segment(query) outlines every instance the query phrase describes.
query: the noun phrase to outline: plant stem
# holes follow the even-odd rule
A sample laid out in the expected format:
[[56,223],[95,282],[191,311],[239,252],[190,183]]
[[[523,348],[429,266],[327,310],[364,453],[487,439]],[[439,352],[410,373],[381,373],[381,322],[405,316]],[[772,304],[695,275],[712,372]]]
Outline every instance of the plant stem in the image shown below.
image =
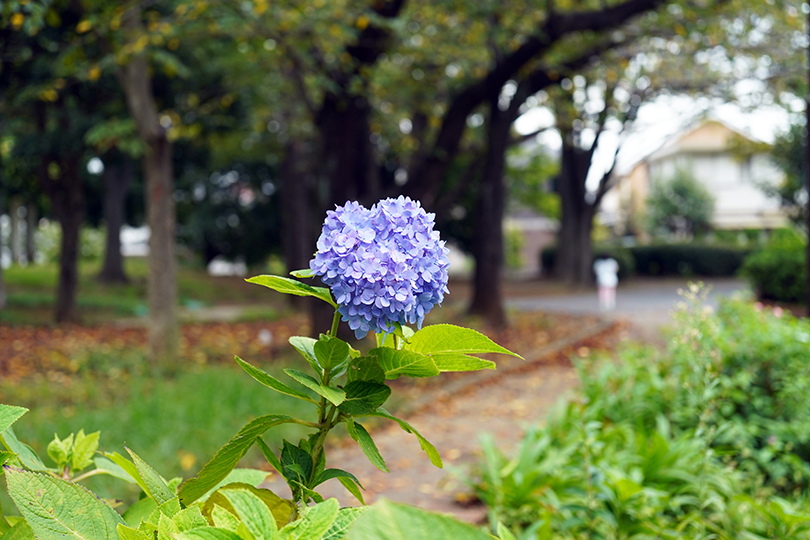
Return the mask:
[[338,325],[340,321],[340,314],[336,309],[333,319],[331,328],[329,334],[332,337],[337,337]]

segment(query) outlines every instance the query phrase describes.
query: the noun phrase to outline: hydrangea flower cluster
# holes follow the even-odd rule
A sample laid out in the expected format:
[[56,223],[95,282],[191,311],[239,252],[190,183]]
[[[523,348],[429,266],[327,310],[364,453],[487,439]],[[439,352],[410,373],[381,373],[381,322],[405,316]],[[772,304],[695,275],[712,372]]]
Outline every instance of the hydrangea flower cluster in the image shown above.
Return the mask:
[[419,202],[401,196],[382,200],[368,209],[356,202],[348,202],[343,206],[328,212],[317,245],[318,251],[310,262],[310,269],[329,286],[339,306],[338,311],[359,340],[370,331],[387,333],[393,330],[394,323],[407,324],[417,323],[420,328],[425,316],[435,304],[441,303],[447,290],[448,250],[438,231],[433,231],[435,215],[424,210]]

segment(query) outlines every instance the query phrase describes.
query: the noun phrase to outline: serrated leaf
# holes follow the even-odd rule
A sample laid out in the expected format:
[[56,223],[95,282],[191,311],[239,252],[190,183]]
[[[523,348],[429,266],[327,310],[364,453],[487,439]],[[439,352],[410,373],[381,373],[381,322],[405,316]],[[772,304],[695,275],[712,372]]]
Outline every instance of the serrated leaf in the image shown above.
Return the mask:
[[378,363],[385,373],[386,379],[395,379],[402,375],[414,377],[428,377],[438,375],[439,371],[435,363],[431,357],[417,352],[402,350],[396,350],[385,347],[381,347],[370,350],[370,354],[376,358]]
[[313,348],[318,364],[324,369],[330,371],[339,369],[347,363],[350,357],[348,344],[340,339],[327,336],[323,336],[318,341],[314,343]]
[[181,484],[179,491],[180,500],[184,505],[188,506],[206,493],[226,477],[234,468],[259,436],[272,427],[293,421],[291,417],[284,415],[265,415],[254,420],[246,425],[224,446],[213,457],[196,476],[187,480]]
[[338,477],[338,480],[350,494],[356,498],[362,505],[366,504],[363,496],[361,490],[361,486],[357,483],[349,478],[343,477]]
[[262,437],[257,438],[257,443],[262,453],[265,457],[269,464],[280,474],[282,473],[282,469],[281,464],[278,458],[270,447],[264,442]]
[[365,381],[353,381],[346,384],[344,390],[346,397],[345,401],[339,405],[339,409],[343,412],[353,415],[362,415],[371,412],[384,403],[390,396],[391,392],[391,388],[384,384]]
[[319,365],[314,352],[314,345],[317,341],[316,339],[302,336],[291,336],[288,341],[304,358],[311,366],[316,373],[320,374],[323,368]]
[[517,540],[513,533],[501,522],[499,521],[497,525],[497,530],[499,540]]
[[7,429],[17,420],[26,413],[29,409],[22,407],[0,404],[0,433],[4,432]]
[[439,468],[443,468],[443,463],[440,455],[436,448],[415,429],[407,422],[392,415],[386,410],[382,408],[378,408],[377,410],[367,415],[385,418],[397,422],[403,430],[416,436],[422,449],[428,456],[432,464]]
[[123,468],[111,460],[103,456],[96,456],[94,459],[94,463],[96,468],[113,477],[126,481],[130,483],[137,484],[137,481]]
[[129,448],[125,447],[137,469],[147,490],[146,491],[147,495],[154,499],[160,505],[169,501],[176,496],[170,489],[162,477],[148,464]]
[[289,376],[304,386],[312,390],[328,400],[336,406],[343,402],[345,398],[345,393],[341,390],[337,388],[320,384],[318,381],[309,375],[294,369],[284,369],[284,372]]
[[484,369],[496,369],[495,362],[468,355],[457,353],[435,353],[430,355],[434,360],[438,369],[442,372],[455,372],[474,371]]
[[157,526],[162,516],[172,518],[181,511],[181,506],[178,498],[176,497],[156,506],[156,507],[145,521]]
[[256,540],[272,540],[276,538],[278,529],[276,521],[268,508],[261,499],[247,490],[239,489],[224,489],[220,491],[230,503],[239,518],[245,525]]
[[83,540],[107,540],[117,537],[117,526],[124,523],[122,519],[112,508],[83,486],[50,476],[8,467],[4,467],[9,494],[39,540],[63,540],[66,536]]
[[135,502],[124,512],[123,517],[127,524],[131,527],[138,527],[142,521],[148,518],[154,511],[157,507],[157,503],[152,498],[146,497]]
[[73,444],[70,467],[72,471],[80,471],[93,464],[93,457],[98,448],[100,436],[100,430],[86,435],[82,429],[77,434]]
[[194,505],[182,510],[175,515],[172,520],[177,526],[179,532],[184,532],[195,528],[207,526],[208,524],[201,512],[201,509],[199,505]]
[[8,427],[0,436],[8,449],[15,454],[22,465],[31,470],[41,471],[45,471],[49,470],[31,447],[26,444],[19,441],[16,436],[12,427]]
[[463,523],[447,515],[437,514],[406,505],[393,503],[386,500],[381,500],[376,503],[355,521],[345,538],[349,540],[394,540],[437,539],[492,540],[491,536],[479,528],[467,523]]
[[284,440],[280,463],[282,467],[282,473],[294,491],[297,489],[296,485],[303,487],[308,487],[311,480],[314,466],[313,459],[309,452]]
[[9,451],[0,451],[0,466],[4,465],[6,462],[15,457],[15,454]]
[[332,298],[331,292],[327,288],[319,287],[314,287],[289,278],[279,276],[267,275],[261,275],[246,279],[247,282],[262,285],[281,293],[299,296],[309,296],[321,299],[337,309],[337,305]]
[[215,527],[222,528],[235,532],[240,522],[236,516],[218,504],[215,504],[210,513],[212,522]]
[[318,475],[316,480],[313,483],[313,488],[333,478],[337,478],[341,483],[360,503],[365,505],[364,499],[360,490],[364,489],[359,481],[355,476],[348,472],[340,469],[326,469]]
[[[245,484],[236,483],[225,486],[220,489],[243,489],[249,491],[262,500],[276,520],[276,524],[280,527],[286,525],[289,521],[294,508],[293,502],[287,499],[283,499],[268,489],[261,489]],[[206,501],[202,508],[203,515],[209,518],[212,514],[213,508],[216,504],[229,511],[233,510],[230,501],[218,490]]]
[[340,509],[336,518],[331,527],[325,533],[321,540],[340,540],[344,538],[351,525],[364,513],[370,508],[363,505],[363,507],[352,507]]
[[501,353],[524,359],[520,356],[497,344],[483,334],[471,329],[448,324],[438,324],[425,327],[415,333],[404,348],[411,351],[428,355],[454,353],[459,354]]
[[[266,480],[271,473],[257,469],[239,468],[233,470],[221,481],[204,495],[199,499],[203,502],[216,490],[230,484],[244,484],[257,487]],[[257,443],[262,439],[257,437]]]
[[283,394],[298,398],[312,403],[317,404],[318,402],[306,394],[292,388],[268,374],[264,371],[235,356],[235,360],[240,366],[245,371],[255,380],[261,384]]
[[157,540],[171,540],[180,532],[178,527],[171,518],[164,515],[161,515],[159,519],[157,530]]
[[64,468],[68,461],[68,457],[73,438],[73,434],[64,440],[60,440],[58,435],[54,434],[54,439],[50,441],[46,448],[46,452],[49,458],[53,461],[57,468],[61,469]]
[[385,381],[385,372],[379,364],[376,358],[368,356],[364,356],[352,359],[347,370],[347,381],[351,382],[360,380],[381,383]]
[[131,477],[132,477],[142,490],[146,493],[148,492],[147,486],[134,463],[116,452],[105,453],[104,456],[120,467]]
[[24,520],[21,520],[15,524],[3,533],[0,536],[4,540],[36,540],[36,536],[28,523]]
[[305,515],[298,521],[285,527],[281,532],[280,537],[283,540],[320,540],[334,523],[339,513],[339,502],[335,499],[329,499],[309,508]]
[[375,467],[385,472],[390,472],[386,465],[373,440],[367,430],[360,424],[349,418],[346,423],[347,431],[352,439],[357,442],[364,454]]
[[203,527],[180,533],[179,533],[174,537],[178,540],[243,540],[240,536],[233,532],[228,530],[212,527]]
[[119,523],[117,529],[119,540],[152,540],[149,535],[143,532]]

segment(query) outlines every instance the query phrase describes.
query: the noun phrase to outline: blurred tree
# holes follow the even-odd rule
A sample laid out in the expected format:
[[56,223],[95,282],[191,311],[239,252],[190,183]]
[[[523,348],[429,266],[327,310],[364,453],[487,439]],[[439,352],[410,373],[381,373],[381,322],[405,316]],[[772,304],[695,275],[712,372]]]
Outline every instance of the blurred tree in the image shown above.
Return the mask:
[[710,230],[715,201],[710,192],[703,186],[687,170],[678,170],[672,178],[653,182],[651,194],[647,202],[647,211],[651,232],[656,233],[662,231],[671,235],[680,240],[690,239],[697,235],[704,234]]
[[788,132],[778,137],[771,149],[771,156],[779,167],[785,174],[784,181],[778,185],[765,184],[760,187],[769,195],[776,198],[791,221],[798,226],[803,228],[807,227],[808,211],[808,194],[805,182],[806,160],[806,127],[802,124],[793,124]]

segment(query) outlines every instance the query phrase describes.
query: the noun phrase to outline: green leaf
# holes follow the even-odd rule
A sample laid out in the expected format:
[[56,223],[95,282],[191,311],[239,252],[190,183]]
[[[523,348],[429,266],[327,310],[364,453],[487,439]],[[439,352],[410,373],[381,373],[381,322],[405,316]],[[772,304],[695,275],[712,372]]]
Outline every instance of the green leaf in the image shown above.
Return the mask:
[[73,472],[80,471],[93,464],[93,457],[97,450],[99,445],[100,431],[85,435],[84,431],[82,428],[77,434],[73,444],[70,467]]
[[163,515],[161,515],[159,519],[157,530],[157,540],[170,540],[174,538],[176,534],[180,532],[178,527],[170,517]]
[[339,405],[339,409],[343,412],[353,415],[362,415],[371,412],[384,403],[389,397],[391,393],[391,388],[384,384],[365,381],[351,381],[344,388],[346,398],[344,402]]
[[74,436],[72,433],[66,439],[60,440],[57,434],[54,434],[54,439],[50,442],[46,448],[46,452],[48,456],[54,463],[58,469],[63,469],[67,464]]
[[202,508],[203,515],[209,518],[212,516],[213,508],[218,505],[229,511],[233,510],[231,503],[221,492],[222,489],[240,489],[249,491],[261,500],[270,511],[276,521],[277,527],[282,527],[288,523],[294,510],[294,505],[292,501],[280,497],[268,489],[261,489],[245,484],[236,483],[225,486],[211,495],[205,503]]
[[290,273],[293,277],[302,278],[311,278],[316,275],[313,270],[309,269],[302,269],[300,270],[291,271]]
[[474,540],[492,540],[491,536],[473,525],[461,522],[447,515],[437,514],[406,505],[393,503],[386,500],[381,500],[373,505],[355,521],[345,538],[349,540],[410,540],[414,539],[433,540],[455,539]]
[[196,476],[187,480],[181,484],[179,491],[180,500],[186,507],[205,494],[227,476],[234,468],[260,435],[272,427],[290,422],[293,418],[283,415],[267,415],[258,418],[245,425],[226,445],[221,448]]
[[316,358],[320,366],[327,371],[338,370],[345,366],[349,359],[349,345],[340,339],[322,335],[321,339],[314,343],[313,348]]
[[350,526],[364,513],[370,508],[364,506],[362,507],[351,507],[339,509],[338,515],[330,528],[326,532],[321,540],[340,540],[344,538]]
[[31,470],[45,471],[50,470],[44,464],[34,450],[26,444],[19,441],[16,436],[12,427],[8,427],[0,436],[8,449],[16,455],[22,465]]
[[278,458],[272,450],[264,441],[261,437],[257,437],[257,443],[262,453],[270,464],[280,475],[282,471],[282,467],[280,462]]
[[94,461],[96,468],[113,477],[126,481],[130,483],[137,484],[137,482],[125,469],[106,457],[100,456],[95,456]]
[[184,532],[195,528],[207,526],[208,523],[202,514],[201,509],[199,505],[193,505],[188,508],[184,509],[179,512],[172,518],[173,522],[177,525],[179,532]]
[[396,350],[385,347],[371,349],[370,354],[376,358],[380,366],[384,370],[386,379],[395,379],[402,375],[414,377],[428,377],[438,375],[439,371],[435,363],[431,357],[415,352],[403,350]]
[[247,490],[239,489],[224,489],[220,491],[228,500],[239,518],[245,525],[256,540],[273,540],[277,535],[278,527],[275,519],[268,508],[261,499]]
[[501,522],[498,522],[497,527],[498,538],[501,540],[517,540],[513,533]]
[[34,532],[28,523],[24,520],[21,520],[6,531],[0,537],[3,540],[37,540]]
[[29,412],[27,408],[8,405],[0,404],[0,433],[4,432],[7,429],[17,420],[27,412]]
[[348,418],[346,422],[347,431],[352,439],[356,441],[365,455],[374,466],[385,472],[390,472],[386,465],[373,440],[367,430],[360,424],[356,422],[351,418]]
[[246,279],[247,282],[262,285],[281,293],[299,296],[311,296],[322,300],[337,308],[337,304],[334,301],[328,288],[318,287],[314,287],[289,278],[279,276],[267,275],[261,275]]
[[289,376],[304,386],[312,390],[328,400],[336,406],[343,402],[345,398],[345,393],[341,390],[337,388],[320,384],[318,381],[309,375],[293,369],[284,369],[284,372]]
[[109,506],[87,489],[80,485],[47,475],[13,468],[4,467],[9,494],[39,540],[63,540],[67,536],[83,540],[109,540],[117,537],[117,526],[124,523],[121,517]]
[[361,486],[356,482],[349,478],[345,477],[338,477],[338,480],[350,494],[354,496],[362,505],[366,504],[363,496],[361,490]]
[[385,378],[385,372],[380,366],[376,358],[367,356],[355,358],[350,362],[347,372],[347,381],[351,382],[360,380],[365,381],[380,383],[384,382]]
[[152,540],[149,535],[143,532],[119,523],[117,529],[119,540]]
[[430,459],[431,463],[437,467],[442,468],[443,464],[440,454],[433,445],[418,432],[415,428],[405,421],[398,418],[392,415],[382,407],[373,412],[366,415],[385,418],[397,422],[403,430],[416,436],[419,441],[420,446]]
[[157,503],[152,498],[146,497],[137,501],[133,504],[124,512],[123,517],[127,524],[131,527],[137,527],[153,513],[157,507]]
[[208,526],[210,527],[203,527],[176,534],[174,538],[178,540],[243,540],[240,536],[233,532],[228,530]]
[[[271,473],[256,469],[238,468],[231,471],[226,477],[199,499],[204,501],[215,491],[229,484],[233,484],[237,483],[251,485],[249,486],[257,487],[266,480]],[[259,437],[256,442],[262,441]]]
[[364,489],[358,479],[352,474],[346,471],[339,469],[327,469],[322,471],[312,483],[313,488],[333,478],[337,478],[350,493],[360,502],[365,505],[364,499],[360,490]]
[[125,447],[132,459],[146,487],[146,494],[152,498],[160,505],[175,498],[175,494],[171,491],[162,477],[149,465],[130,449]]
[[4,465],[6,462],[15,457],[15,454],[9,451],[0,451],[0,466]]
[[289,525],[283,528],[279,537],[283,540],[320,540],[335,522],[339,512],[339,502],[335,499],[329,499],[325,501],[309,508],[306,513],[300,520]]
[[281,455],[282,474],[287,479],[290,484],[291,488],[295,490],[295,485],[299,485],[303,487],[309,487],[312,476],[314,465],[312,457],[309,452],[284,440]]
[[316,373],[321,374],[323,370],[317,361],[314,349],[314,345],[317,341],[316,339],[302,336],[291,336],[288,341],[291,345],[298,350],[301,355],[306,359]]
[[235,355],[236,362],[254,379],[261,384],[283,394],[298,398],[312,403],[317,404],[318,402],[306,394],[292,388],[258,368],[248,363]]
[[116,452],[105,453],[104,456],[120,467],[137,483],[144,493],[148,493],[148,488],[136,466],[129,460]]
[[434,360],[438,369],[442,372],[455,372],[474,371],[484,369],[496,369],[495,362],[468,355],[457,353],[435,353],[430,355]]
[[213,522],[214,526],[236,532],[239,524],[241,523],[235,515],[216,503],[211,511],[211,519]]
[[[448,324],[438,324],[425,327],[414,334],[404,348],[407,350],[433,356],[440,371],[452,371],[458,369],[443,369],[439,364],[440,360],[436,355],[459,355],[493,353],[507,354],[523,359],[522,357],[497,344],[481,333],[471,329]],[[448,368],[458,367],[458,360],[452,360],[453,356],[449,356],[446,360]]]
[[154,525],[157,525],[162,516],[172,518],[181,511],[181,506],[178,498],[176,497],[156,506],[156,507],[149,516],[146,521]]

